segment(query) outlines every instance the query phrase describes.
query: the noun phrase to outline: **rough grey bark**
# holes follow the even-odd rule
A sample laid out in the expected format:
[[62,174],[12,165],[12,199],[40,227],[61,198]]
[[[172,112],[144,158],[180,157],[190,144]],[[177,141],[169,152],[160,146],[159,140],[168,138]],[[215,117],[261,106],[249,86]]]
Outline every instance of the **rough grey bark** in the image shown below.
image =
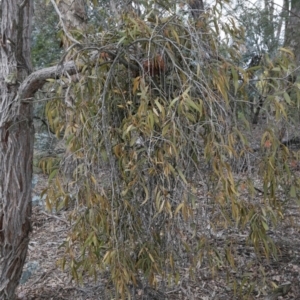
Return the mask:
[[2,13],[1,32],[2,36],[0,53],[1,57],[0,74],[0,91],[1,95],[0,102],[0,256],[0,299],[15,300],[15,290],[19,282],[26,256],[29,239],[31,210],[31,188],[33,141],[32,104],[21,99],[18,95],[18,89],[20,84],[31,71],[30,54],[31,21],[33,12],[33,0],[2,0]]
[[300,59],[300,50],[299,52],[300,46],[300,1],[298,0],[292,0],[291,3],[285,34],[285,46],[290,47],[294,50],[296,61],[299,65]]
[[85,29],[86,22],[87,20],[87,16],[84,1],[82,0],[61,0],[59,3],[59,8],[61,12],[62,20],[65,23],[67,30],[77,29],[81,29],[81,30]]
[[[75,65],[74,61],[70,61],[61,65],[50,67],[35,71],[28,76],[21,84],[19,88],[19,97],[22,99],[28,99],[24,101],[31,101],[36,91],[42,88],[46,81],[46,80],[52,78],[52,79],[59,78],[63,74],[73,75],[79,72]],[[96,61],[96,56],[95,59]]]
[[60,0],[57,6],[55,0],[51,0],[51,1],[60,19],[60,25],[62,28],[64,33],[64,37],[62,41],[64,49],[68,51],[69,46],[74,43],[79,43],[73,36],[71,32],[80,30],[83,35],[86,28],[87,20],[87,15],[85,7],[83,0]]
[[[51,0],[56,10],[60,17],[60,24],[64,32],[63,45],[65,52],[65,61],[73,60],[73,54],[74,54],[72,46],[75,42],[72,34],[75,30],[75,32],[80,32],[83,36],[86,29],[87,21],[87,16],[83,0],[61,0],[56,7],[54,0]],[[73,113],[75,109],[74,102],[75,98],[74,94],[72,90],[68,89],[65,94],[66,112],[66,123],[67,129],[72,123]],[[76,159],[74,155],[72,155],[70,151],[66,150],[64,157],[64,166],[63,170],[67,178],[71,179],[73,172],[76,167]],[[70,76],[69,78],[70,82],[79,80],[78,76]]]
[[0,189],[0,300],[15,300],[15,291],[19,282],[26,257],[29,240],[31,209],[31,191],[33,144],[34,133],[32,116],[32,97],[37,90],[42,87],[47,78],[56,78],[63,72],[69,72],[70,76],[76,72],[76,67],[72,61],[67,64],[38,71],[31,74],[30,49],[31,23],[33,12],[33,0],[1,0],[2,12],[0,55],[1,62],[0,71]]

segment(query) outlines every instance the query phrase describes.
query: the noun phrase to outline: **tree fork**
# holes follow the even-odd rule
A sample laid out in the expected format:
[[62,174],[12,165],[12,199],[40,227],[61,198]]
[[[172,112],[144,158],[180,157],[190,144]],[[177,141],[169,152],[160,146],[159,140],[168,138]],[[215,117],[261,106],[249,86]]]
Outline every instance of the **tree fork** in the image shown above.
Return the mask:
[[76,67],[73,62],[37,71],[29,75],[31,69],[30,54],[31,22],[33,14],[33,0],[2,0],[1,4],[2,8],[0,58],[1,62],[0,71],[0,189],[0,300],[15,300],[15,294],[26,258],[31,227],[31,191],[33,148],[34,136],[32,98],[37,90],[43,86],[47,78],[56,78],[65,71],[73,75],[76,71]]
[[28,74],[31,68],[30,59],[30,49],[31,21],[33,13],[33,0],[2,0],[2,17],[1,28],[2,40],[0,52],[1,56],[0,74],[0,89],[1,93],[0,104],[0,216],[0,299],[15,300],[15,291],[18,285],[26,258],[29,239],[31,211],[31,189],[33,141],[32,104],[19,102],[18,92],[20,84]]

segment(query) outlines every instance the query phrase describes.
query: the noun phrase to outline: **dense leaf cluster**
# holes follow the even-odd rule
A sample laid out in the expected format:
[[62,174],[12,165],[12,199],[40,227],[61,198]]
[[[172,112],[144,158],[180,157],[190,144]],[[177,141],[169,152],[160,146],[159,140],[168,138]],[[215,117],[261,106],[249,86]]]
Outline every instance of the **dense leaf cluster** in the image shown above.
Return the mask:
[[[67,255],[62,264],[69,261],[73,276],[81,281],[84,270],[96,277],[99,270],[109,270],[110,278],[124,299],[129,292],[128,286],[147,279],[150,285],[156,287],[163,281],[173,284],[179,282],[182,268],[188,268],[192,277],[200,266],[209,266],[213,273],[223,266],[236,268],[238,263],[234,257],[234,249],[229,246],[219,253],[210,241],[212,233],[229,226],[247,231],[249,235],[247,241],[252,244],[257,252],[268,257],[276,254],[276,249],[267,232],[283,216],[285,203],[299,198],[300,182],[293,170],[292,162],[298,159],[298,153],[290,150],[283,142],[284,131],[291,122],[299,105],[299,85],[289,79],[293,72],[293,52],[282,47],[274,57],[263,56],[257,65],[246,68],[240,64],[244,33],[231,18],[224,23],[222,16],[222,1],[217,1],[216,5],[195,20],[164,6],[157,5],[161,15],[155,15],[145,6],[143,12],[128,11],[120,16],[120,21],[116,27],[98,32],[92,27],[85,46],[73,53],[81,73],[77,80],[62,78],[60,82],[53,81],[57,97],[47,104],[46,113],[52,131],[64,136],[69,155],[72,159],[68,180],[58,167],[58,162],[44,160],[41,164],[48,173],[51,184],[45,192],[48,205],[60,209],[71,201],[75,207],[71,219],[74,225],[65,245]],[[255,118],[266,118],[266,126],[255,140],[256,146],[248,132]],[[239,285],[241,294],[250,293],[252,289],[250,278],[240,281],[233,279],[234,286]],[[260,203],[254,197],[258,188],[262,193]],[[72,104],[64,102],[71,93],[74,98]]]

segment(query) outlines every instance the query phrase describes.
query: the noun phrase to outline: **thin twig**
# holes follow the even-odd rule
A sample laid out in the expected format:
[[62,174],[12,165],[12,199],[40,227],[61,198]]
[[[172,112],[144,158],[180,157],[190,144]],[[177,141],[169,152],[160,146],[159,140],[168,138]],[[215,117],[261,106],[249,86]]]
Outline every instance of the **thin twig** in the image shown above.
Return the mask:
[[69,226],[70,225],[69,222],[55,215],[46,213],[47,212],[41,211],[41,213],[49,217],[51,217],[60,221],[64,222],[65,224]]

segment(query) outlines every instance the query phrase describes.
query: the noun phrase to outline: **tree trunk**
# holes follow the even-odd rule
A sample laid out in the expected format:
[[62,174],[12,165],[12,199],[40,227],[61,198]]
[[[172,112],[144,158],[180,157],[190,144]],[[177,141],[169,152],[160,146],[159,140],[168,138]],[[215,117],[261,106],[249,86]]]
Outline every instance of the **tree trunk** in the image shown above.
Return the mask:
[[[62,0],[59,2],[57,7],[53,0],[52,2],[57,11],[60,16],[60,24],[64,32],[64,36],[62,45],[65,51],[65,61],[68,61],[73,58],[74,53],[76,53],[77,49],[73,49],[72,46],[75,41],[74,32],[78,34],[79,31],[83,36],[86,29],[87,21],[87,16],[85,6],[83,0]],[[71,89],[67,89],[65,96],[66,110],[66,128],[65,137],[69,134],[73,133],[67,129],[72,127],[74,110],[76,109],[74,104],[75,98],[73,91]],[[67,179],[73,180],[73,172],[77,165],[76,156],[72,154],[68,149],[64,156],[64,166],[63,170],[65,174]],[[78,74],[73,76],[69,76],[70,86],[72,81],[76,82],[79,78]]]
[[42,88],[48,78],[57,78],[64,73],[71,75],[79,73],[73,61],[37,71],[31,74],[30,47],[33,11],[33,0],[1,0],[2,17],[0,45],[0,91],[1,95],[0,102],[0,256],[0,300],[15,300],[15,291],[19,282],[26,257],[31,227],[31,193],[32,171],[33,145],[34,138],[32,98],[38,89]]
[[263,17],[264,23],[262,27],[263,31],[264,40],[270,52],[274,51],[278,46],[278,42],[275,38],[274,16],[274,1],[272,0],[265,0],[264,3],[264,10]]
[[192,15],[195,20],[198,20],[200,17],[204,12],[204,5],[203,0],[189,0],[188,3],[191,8]]
[[290,47],[293,49],[295,56],[297,64],[299,64],[300,60],[300,51],[299,53],[300,45],[300,28],[299,30],[300,22],[300,1],[298,0],[292,0],[291,2],[291,6],[288,17],[286,30],[285,33],[285,46]]
[[[85,6],[83,0],[60,0],[57,7],[54,1],[55,0],[51,0],[56,10],[60,17],[60,24],[64,32],[64,37],[62,41],[63,43],[64,50],[67,51],[70,45],[74,43],[76,39],[72,36],[74,31],[79,31],[83,34],[86,28],[87,16]],[[68,52],[66,56],[71,56]]]
[[0,249],[1,253],[0,264],[0,299],[15,299],[15,291],[22,273],[22,269],[25,261],[29,239],[31,211],[31,187],[32,171],[33,139],[34,135],[32,117],[32,103],[20,98],[18,92],[20,84],[31,71],[30,54],[31,23],[33,11],[33,0],[2,0],[1,47],[0,84],[1,91],[0,106],[0,228]]

